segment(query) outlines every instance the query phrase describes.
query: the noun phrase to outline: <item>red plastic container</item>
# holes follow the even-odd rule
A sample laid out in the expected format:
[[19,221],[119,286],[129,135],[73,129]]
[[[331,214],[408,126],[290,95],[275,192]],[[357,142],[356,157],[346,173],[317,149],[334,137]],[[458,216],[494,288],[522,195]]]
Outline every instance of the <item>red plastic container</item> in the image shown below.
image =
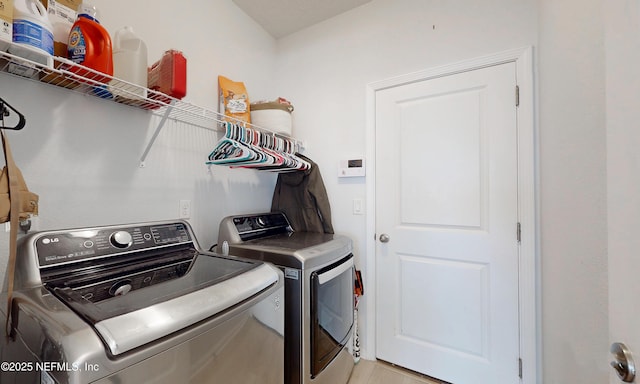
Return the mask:
[[[105,28],[100,25],[97,19],[97,11],[95,7],[84,5],[80,5],[78,12],[78,18],[72,27],[69,35],[68,48],[68,58],[72,61],[76,63],[107,75],[113,76],[113,51],[112,42],[109,34]],[[73,67],[69,70],[79,75],[102,83],[108,83],[110,78],[86,70],[80,67]]]
[[[164,53],[161,59],[152,65],[148,70],[148,88],[163,94],[153,93],[148,94],[150,99],[161,101],[168,104],[172,100],[163,95],[167,95],[177,99],[182,99],[186,94],[187,60],[180,51],[170,50]],[[155,109],[161,106],[151,106],[150,109]]]

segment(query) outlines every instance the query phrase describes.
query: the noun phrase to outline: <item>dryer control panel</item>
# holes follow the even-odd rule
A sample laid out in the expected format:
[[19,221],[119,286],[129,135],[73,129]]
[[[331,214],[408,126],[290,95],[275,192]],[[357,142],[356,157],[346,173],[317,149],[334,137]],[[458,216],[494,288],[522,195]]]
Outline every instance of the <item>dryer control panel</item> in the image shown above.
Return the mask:
[[230,216],[223,219],[220,225],[219,231],[218,242],[226,241],[231,244],[272,235],[293,232],[293,230],[285,215],[280,212],[267,213],[248,215],[234,216]]

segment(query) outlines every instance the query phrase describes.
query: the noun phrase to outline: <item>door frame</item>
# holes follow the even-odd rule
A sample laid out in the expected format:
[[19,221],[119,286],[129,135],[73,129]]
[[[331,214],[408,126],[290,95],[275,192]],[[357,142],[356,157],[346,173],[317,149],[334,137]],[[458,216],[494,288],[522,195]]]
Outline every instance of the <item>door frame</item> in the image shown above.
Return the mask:
[[521,227],[521,240],[519,250],[519,304],[520,358],[522,362],[522,384],[536,384],[541,376],[541,351],[540,290],[539,223],[537,133],[535,115],[535,96],[533,53],[533,47],[527,46],[386,79],[366,84],[366,175],[366,213],[366,268],[367,294],[365,300],[365,320],[363,326],[364,333],[362,358],[375,360],[376,303],[375,298],[376,267],[375,156],[375,126],[376,104],[375,95],[377,91],[406,84],[455,74],[510,62],[516,62],[517,84],[519,88],[519,106],[515,109],[518,127],[517,139],[518,163],[518,214]]

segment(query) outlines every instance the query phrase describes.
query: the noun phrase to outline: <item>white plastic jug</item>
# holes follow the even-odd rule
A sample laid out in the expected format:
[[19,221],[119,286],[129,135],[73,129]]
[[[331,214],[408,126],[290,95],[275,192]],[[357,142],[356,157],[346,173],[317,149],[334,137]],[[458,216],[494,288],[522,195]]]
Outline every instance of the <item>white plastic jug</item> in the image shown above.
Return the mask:
[[47,11],[43,4],[36,0],[17,0],[14,2],[13,25],[13,45],[8,51],[16,55],[38,63],[50,66],[52,65],[53,45],[53,37],[52,28]]
[[[146,98],[147,78],[147,49],[146,45],[134,32],[132,27],[126,26],[117,31],[114,35],[113,42],[113,54],[114,76],[117,79],[112,82],[110,89],[113,95],[128,99]],[[117,80],[121,80],[140,86],[138,87],[132,87],[125,83],[120,82],[116,84]]]

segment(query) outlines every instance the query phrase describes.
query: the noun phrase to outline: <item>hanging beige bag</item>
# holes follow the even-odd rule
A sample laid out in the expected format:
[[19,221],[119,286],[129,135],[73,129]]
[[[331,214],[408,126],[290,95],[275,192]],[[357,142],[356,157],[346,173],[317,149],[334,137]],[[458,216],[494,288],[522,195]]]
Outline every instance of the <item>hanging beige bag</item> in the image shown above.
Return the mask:
[[[38,196],[28,190],[24,179],[20,171],[15,164],[13,159],[8,140],[5,135],[4,129],[20,130],[25,126],[26,121],[23,115],[0,97],[0,131],[6,166],[0,171],[0,223],[7,222],[15,218],[21,221],[28,219],[29,215],[38,215]],[[13,127],[5,127],[5,117],[10,116],[12,111],[19,117],[19,122]]]
[[15,337],[13,326],[18,321],[14,318],[17,312],[12,311],[12,301],[17,243],[17,231],[20,220],[25,220],[32,214],[37,216],[39,196],[29,191],[22,175],[20,171],[15,164],[11,152],[7,138],[5,137],[4,130],[0,129],[6,164],[0,175],[0,222],[5,222],[10,221],[11,226],[10,231],[10,248],[9,259],[6,274],[8,279],[7,296],[7,320],[5,326],[6,335],[10,337]]
[[[0,174],[0,224],[10,220],[11,204],[12,193],[15,193],[15,197],[18,201],[18,217],[20,221],[26,220],[29,216],[38,214],[38,205],[39,195],[29,191],[23,176],[21,172],[14,163],[12,158],[8,141],[2,131],[2,139],[5,156],[7,164],[2,170]],[[10,190],[10,178],[15,178],[14,190]]]

